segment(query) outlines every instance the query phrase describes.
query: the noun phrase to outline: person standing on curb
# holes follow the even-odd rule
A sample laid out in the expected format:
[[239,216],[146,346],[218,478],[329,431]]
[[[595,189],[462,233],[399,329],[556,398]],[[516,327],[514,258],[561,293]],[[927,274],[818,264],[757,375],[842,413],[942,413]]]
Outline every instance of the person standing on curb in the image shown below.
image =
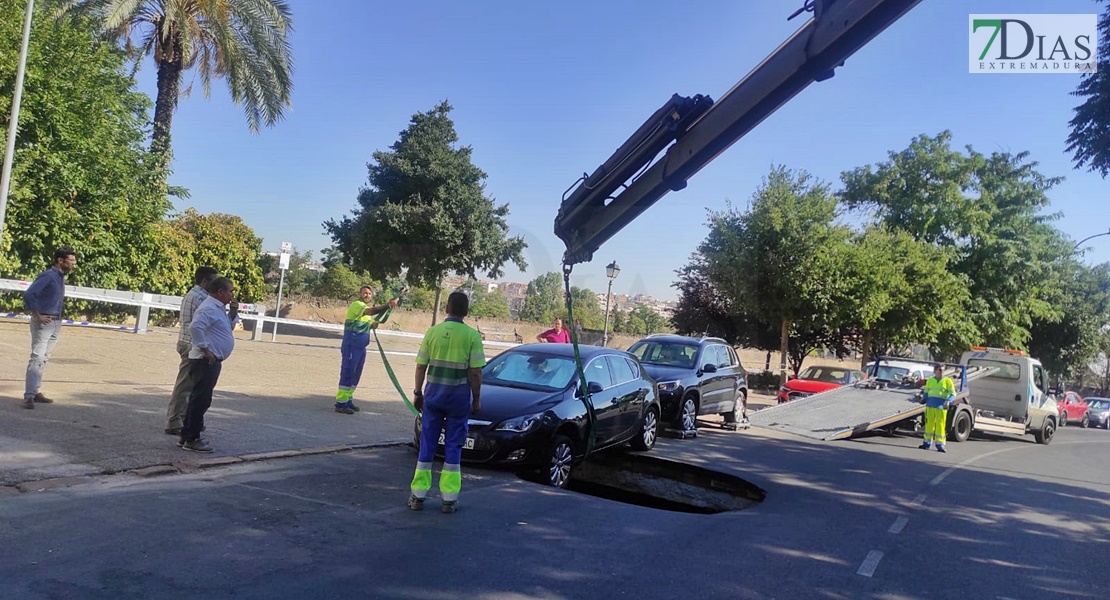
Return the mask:
[[191,363],[189,357],[191,346],[190,326],[197,309],[208,296],[208,288],[219,275],[215,268],[203,266],[195,270],[194,285],[183,298],[179,314],[179,325],[180,329],[176,349],[180,358],[179,369],[167,410],[167,421],[165,433],[169,435],[180,435],[184,421],[188,399],[193,387],[193,382],[189,376]]
[[537,342],[556,343],[571,343],[569,330],[563,327],[562,319],[558,317],[554,319],[554,327],[541,333],[536,338]]
[[366,357],[366,350],[370,341],[370,330],[377,327],[372,317],[398,305],[399,299],[395,297],[385,304],[374,306],[369,305],[373,295],[372,287],[365,285],[359,289],[360,299],[352,303],[347,311],[344,323],[344,331],[341,346],[341,368],[335,404],[335,411],[344,414],[353,414],[360,410],[353,402],[353,394],[360,381]]
[[422,415],[419,455],[412,483],[408,508],[421,511],[432,482],[432,464],[439,441],[439,432],[444,431],[444,463],[439,482],[443,513],[456,513],[461,483],[461,451],[466,436],[469,415],[480,411],[481,369],[486,363],[480,332],[462,323],[469,310],[469,298],[463,292],[454,292],[447,297],[447,319],[427,331],[418,352],[413,405]]
[[41,383],[45,367],[53,351],[59,336],[62,322],[61,317],[65,291],[65,277],[76,265],[76,254],[72,248],[58,248],[54,254],[52,267],[37,276],[24,292],[24,307],[30,314],[31,352],[25,376],[25,392],[22,407],[26,409],[35,409],[35,403],[51,403],[54,401],[40,392]]
[[934,367],[934,375],[926,380],[924,391],[926,408],[925,413],[925,424],[924,441],[919,448],[929,450],[934,441],[938,451],[944,453],[946,440],[946,408],[949,403],[955,400],[955,387],[952,379],[943,375],[943,366],[938,362]]
[[[222,369],[222,362],[228,358],[234,349],[233,329],[238,320],[238,304],[234,299],[234,285],[228,278],[218,277],[210,285],[208,295],[197,310],[190,325],[191,345],[190,354],[190,376],[193,387],[188,399],[185,418],[178,445],[185,450],[208,453],[214,450],[200,438],[200,433],[204,428],[204,416],[211,404],[213,392]],[[230,311],[225,313],[225,305],[230,305]]]

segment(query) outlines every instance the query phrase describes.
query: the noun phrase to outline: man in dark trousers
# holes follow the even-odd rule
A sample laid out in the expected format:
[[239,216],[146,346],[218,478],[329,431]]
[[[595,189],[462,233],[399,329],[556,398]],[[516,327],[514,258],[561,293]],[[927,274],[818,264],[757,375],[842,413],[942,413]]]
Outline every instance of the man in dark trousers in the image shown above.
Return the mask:
[[53,266],[39,275],[24,293],[24,306],[31,316],[30,326],[31,338],[31,353],[26,372],[23,408],[34,409],[36,403],[52,403],[53,401],[40,392],[41,383],[44,370],[58,339],[62,322],[61,317],[65,291],[65,277],[76,265],[75,251],[69,248],[59,248],[54,252]]
[[[233,329],[238,320],[238,304],[234,299],[234,285],[228,278],[220,277],[213,281],[209,289],[209,295],[201,304],[194,315],[190,327],[191,340],[190,359],[190,375],[193,385],[188,401],[184,423],[180,436],[179,446],[186,450],[207,453],[214,450],[200,438],[200,433],[204,428],[204,416],[211,404],[213,392],[222,369],[222,362],[228,358],[234,349]],[[225,305],[230,305],[230,312],[225,313]]]
[[461,485],[461,452],[467,433],[467,424],[470,413],[480,410],[481,369],[486,363],[480,332],[462,323],[469,311],[469,298],[464,293],[456,292],[449,295],[447,303],[447,317],[444,322],[434,326],[426,333],[416,359],[414,407],[422,413],[420,448],[408,506],[411,510],[421,510],[432,483],[432,464],[439,441],[439,432],[444,431],[445,459],[439,482],[443,513],[455,513]]
[[180,357],[179,369],[167,410],[167,421],[165,433],[169,435],[180,435],[184,420],[188,398],[194,386],[189,375],[191,366],[189,355],[191,348],[191,335],[189,329],[196,311],[208,296],[207,289],[218,276],[215,268],[203,266],[195,270],[194,285],[183,298],[179,314],[179,334],[176,349]]

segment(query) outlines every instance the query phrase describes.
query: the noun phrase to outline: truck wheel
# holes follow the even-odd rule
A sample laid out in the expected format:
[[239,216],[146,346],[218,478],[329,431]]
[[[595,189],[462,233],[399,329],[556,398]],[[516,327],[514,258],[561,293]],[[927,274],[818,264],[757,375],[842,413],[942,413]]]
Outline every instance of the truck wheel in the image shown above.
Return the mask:
[[966,410],[961,410],[953,417],[952,426],[952,439],[957,442],[965,442],[970,436],[972,428],[972,420],[970,415]]
[[1035,439],[1037,443],[1047,445],[1051,442],[1055,432],[1055,424],[1053,420],[1046,418],[1040,430],[1034,433]]
[[1084,415],[1080,421],[1079,426],[1081,428],[1087,428],[1089,425],[1089,417],[1086,413]]

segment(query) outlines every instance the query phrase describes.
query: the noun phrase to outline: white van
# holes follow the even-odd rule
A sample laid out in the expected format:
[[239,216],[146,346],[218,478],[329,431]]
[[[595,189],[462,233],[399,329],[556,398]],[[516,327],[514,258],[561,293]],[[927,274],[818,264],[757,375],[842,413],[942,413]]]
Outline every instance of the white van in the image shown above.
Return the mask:
[[966,401],[957,405],[950,415],[951,436],[962,442],[972,429],[994,433],[1023,434],[1032,433],[1038,443],[1049,444],[1057,426],[1058,413],[1055,400],[1048,390],[1046,373],[1040,361],[1027,355],[1024,351],[982,347],[974,347],[962,355],[960,362],[970,371],[975,368],[995,369],[985,376],[969,381],[969,393]]

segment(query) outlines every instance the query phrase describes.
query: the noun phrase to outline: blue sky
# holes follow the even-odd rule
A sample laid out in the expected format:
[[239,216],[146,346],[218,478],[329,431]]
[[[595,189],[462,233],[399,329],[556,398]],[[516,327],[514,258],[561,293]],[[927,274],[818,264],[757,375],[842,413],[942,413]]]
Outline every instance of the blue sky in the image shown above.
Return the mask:
[[[181,103],[173,124],[174,182],[193,193],[176,207],[240,215],[274,251],[284,239],[316,255],[331,243],[320,224],[351,212],[373,151],[389,149],[414,113],[428,110],[446,98],[462,143],[473,147],[473,161],[488,174],[487,191],[500,203],[509,202],[511,231],[527,240],[527,272],[509,266],[504,279],[524,282],[558,268],[564,246],[551,230],[561,195],[583,172],[591,172],[672,94],[721,96],[802,24],[785,19],[803,0],[703,0],[685,5],[654,0],[527,2],[292,0],[296,68],[292,110],[281,124],[253,135],[220,81],[206,101],[198,89]],[[1064,151],[1078,75],[974,75],[967,73],[968,13],[1098,13],[1103,6],[1091,0],[1022,1],[1018,0],[925,0],[856,55],[828,81],[812,85],[695,176],[684,191],[669,194],[600,249],[593,262],[575,266],[572,284],[604,291],[606,264],[615,259],[622,269],[612,291],[674,299],[673,276],[706,235],[706,211],[745,204],[773,164],[804,169],[838,186],[841,171],[886,160],[888,152],[904,149],[914,136],[952,130],[957,149],[969,144],[980,152],[1028,150],[1044,174],[1067,177],[1051,194],[1053,211],[1063,214],[1057,225],[1075,240],[1110,229],[1106,180],[1074,168]],[[1084,259],[1092,264],[1110,261],[1110,238],[1093,239]],[[154,69],[148,62],[140,74],[143,90],[153,92]]]

